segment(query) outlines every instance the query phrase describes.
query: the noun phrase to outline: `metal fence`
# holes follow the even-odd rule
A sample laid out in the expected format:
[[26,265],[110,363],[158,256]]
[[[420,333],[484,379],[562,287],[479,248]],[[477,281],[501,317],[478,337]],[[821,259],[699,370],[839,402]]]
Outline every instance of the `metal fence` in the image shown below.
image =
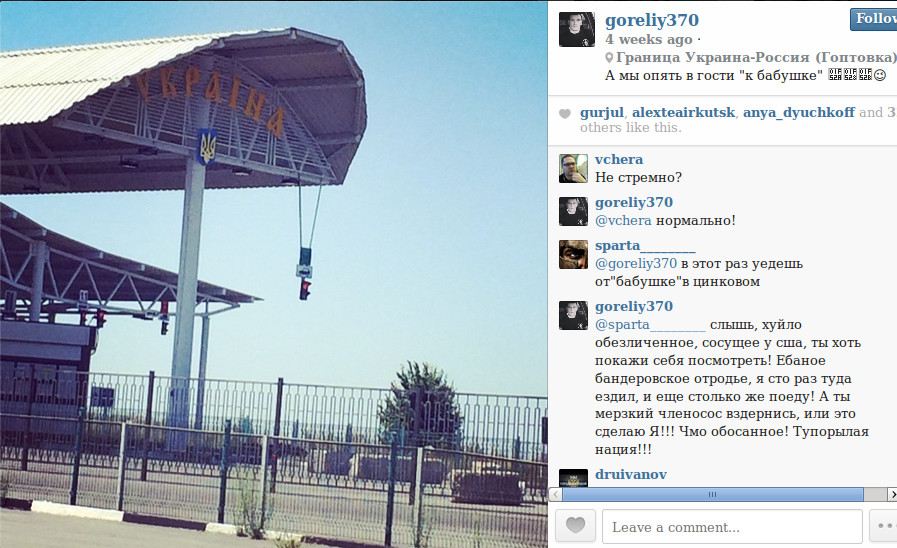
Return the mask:
[[224,431],[206,431],[88,419],[83,408],[75,418],[0,414],[3,434],[0,467],[10,486],[7,496],[122,510],[136,514],[205,522],[233,523],[250,531],[260,529],[303,534],[307,536],[405,546],[453,547],[457,546],[504,547],[544,547],[547,524],[547,464],[454,451],[402,446],[399,434],[392,434],[389,445],[264,435],[236,431],[232,422],[226,422]]
[[[445,394],[427,392],[404,394],[388,389],[289,384],[280,379],[276,382],[183,379],[158,376],[75,372],[58,367],[4,362],[0,372],[0,413],[75,418],[79,407],[86,407],[88,420],[117,421],[222,431],[226,421],[231,421],[235,432],[339,442],[380,443],[385,442],[388,430],[400,429],[414,444],[501,457],[543,462],[547,461],[547,401],[546,397],[455,393],[447,401]],[[408,419],[401,424],[387,425],[380,417],[388,405],[397,402]],[[170,410],[177,394],[185,394],[189,401],[189,417],[175,417]]]

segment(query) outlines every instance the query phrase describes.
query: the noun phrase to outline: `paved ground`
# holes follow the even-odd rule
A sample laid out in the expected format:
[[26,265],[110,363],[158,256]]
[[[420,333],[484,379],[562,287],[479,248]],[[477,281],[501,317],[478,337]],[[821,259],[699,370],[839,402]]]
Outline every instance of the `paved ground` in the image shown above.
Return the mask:
[[[383,543],[387,493],[338,485],[327,486],[280,482],[276,493],[268,497],[273,511],[267,525],[272,530],[292,532],[332,539],[336,538],[371,543]],[[425,496],[424,525],[422,532],[431,548],[454,548],[458,546],[482,546],[486,548],[537,548],[543,545],[547,527],[547,506],[530,504],[515,507],[453,503],[449,497]],[[203,522],[216,522],[219,480],[213,476],[200,476],[174,472],[151,472],[147,482],[138,481],[137,470],[129,470],[125,487],[124,510],[135,514],[161,516]],[[70,465],[31,463],[28,472],[9,470],[14,484],[9,496],[22,499],[44,500],[67,504],[70,484]],[[77,501],[79,505],[108,509],[116,507],[116,469],[82,467]],[[393,526],[393,545],[412,546],[414,517],[407,493],[397,493]],[[235,514],[241,492],[241,482],[233,478],[228,484],[229,489],[225,521],[231,523],[240,521]],[[249,543],[249,548],[265,545]]]
[[98,548],[156,548],[160,547],[183,548],[269,548],[274,546],[274,541],[257,541],[219,534],[85,518],[52,515],[33,512],[0,509],[0,545],[4,548],[77,548],[81,547]]

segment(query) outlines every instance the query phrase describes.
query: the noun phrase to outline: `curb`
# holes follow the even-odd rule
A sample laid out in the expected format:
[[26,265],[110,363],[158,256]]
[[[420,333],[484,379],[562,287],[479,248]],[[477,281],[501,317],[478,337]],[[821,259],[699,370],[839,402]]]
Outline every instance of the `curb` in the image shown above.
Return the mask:
[[0,505],[0,507],[10,509],[27,511],[31,511],[32,501],[30,500],[19,499],[11,498],[6,497]]
[[176,528],[201,531],[208,531],[208,524],[200,522],[171,518],[141,515],[124,512],[122,522],[156,526]]
[[343,541],[311,536],[303,536],[301,539],[304,544],[327,546],[341,548],[386,548],[381,544],[373,544],[361,542],[349,541]]
[[118,511],[79,506],[74,506],[44,501],[33,501],[31,505],[31,511],[37,513],[65,516],[90,518],[111,521],[123,522],[124,512]]
[[[2,508],[53,515],[86,518],[154,526],[185,529],[217,534],[238,536],[239,526],[229,524],[211,523],[137,514],[127,512],[43,501],[11,498],[7,497],[0,504]],[[272,531],[265,531],[266,540],[295,539],[307,544],[343,548],[383,548],[383,544],[371,544],[362,542],[348,541],[291,533]]]

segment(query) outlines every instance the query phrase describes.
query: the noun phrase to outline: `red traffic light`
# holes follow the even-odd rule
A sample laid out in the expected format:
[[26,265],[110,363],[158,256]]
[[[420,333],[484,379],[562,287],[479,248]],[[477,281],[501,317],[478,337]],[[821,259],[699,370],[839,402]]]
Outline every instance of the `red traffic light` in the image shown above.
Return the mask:
[[165,336],[168,332],[169,318],[169,301],[161,301],[160,306],[160,317],[162,322],[160,334]]
[[96,317],[97,328],[102,328],[104,325],[106,321],[106,312],[103,310],[98,310],[96,316]]
[[311,282],[307,281],[303,279],[301,282],[300,295],[300,300],[307,300],[309,295],[309,290]]

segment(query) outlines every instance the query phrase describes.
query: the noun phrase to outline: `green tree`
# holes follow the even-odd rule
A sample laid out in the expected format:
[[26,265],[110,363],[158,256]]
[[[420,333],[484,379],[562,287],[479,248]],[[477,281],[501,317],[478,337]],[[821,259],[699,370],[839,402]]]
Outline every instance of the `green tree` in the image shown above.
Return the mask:
[[406,444],[410,445],[431,446],[442,449],[457,449],[460,445],[460,431],[463,420],[456,401],[454,388],[447,382],[443,371],[425,362],[421,364],[409,361],[397,373],[398,380],[392,383],[388,397],[379,406],[378,413],[381,429],[382,440],[387,443],[392,432],[404,430]]

